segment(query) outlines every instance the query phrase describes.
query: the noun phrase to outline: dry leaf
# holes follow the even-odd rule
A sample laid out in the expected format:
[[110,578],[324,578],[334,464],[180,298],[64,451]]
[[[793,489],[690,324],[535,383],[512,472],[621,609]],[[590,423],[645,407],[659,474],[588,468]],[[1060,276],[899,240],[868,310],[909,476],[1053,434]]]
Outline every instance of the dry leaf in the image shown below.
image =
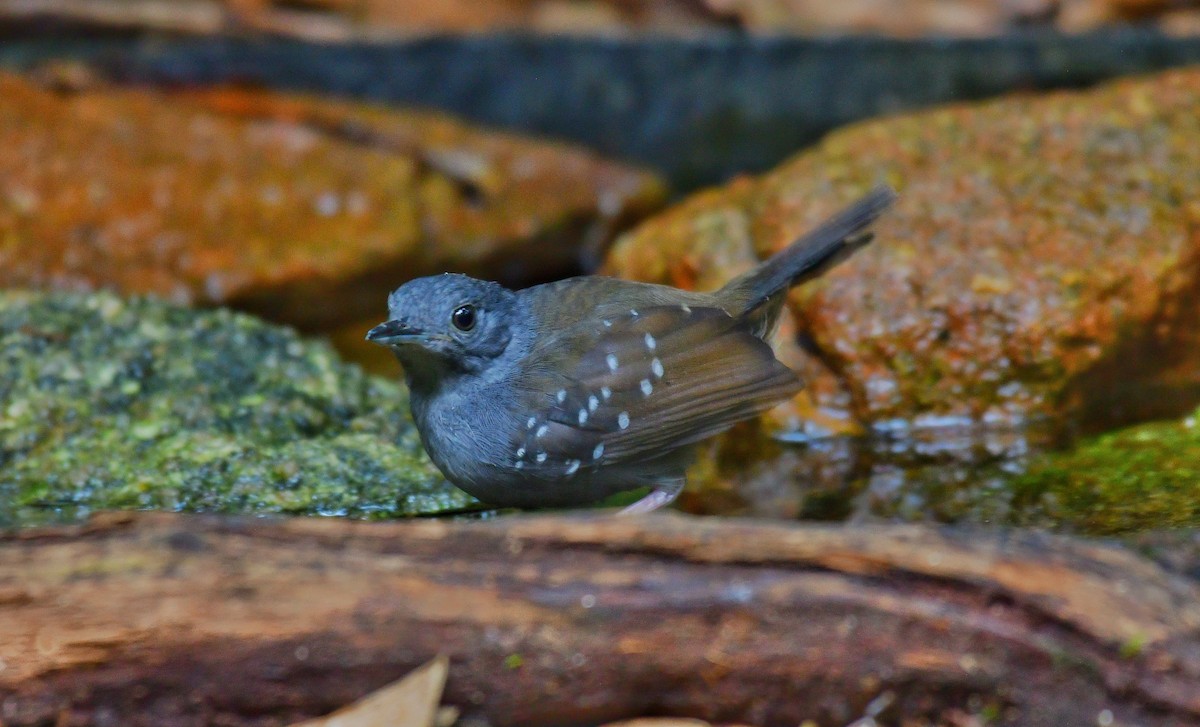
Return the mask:
[[439,704],[448,671],[448,659],[444,656],[439,656],[397,681],[392,683],[329,715],[294,724],[290,727],[435,727]]

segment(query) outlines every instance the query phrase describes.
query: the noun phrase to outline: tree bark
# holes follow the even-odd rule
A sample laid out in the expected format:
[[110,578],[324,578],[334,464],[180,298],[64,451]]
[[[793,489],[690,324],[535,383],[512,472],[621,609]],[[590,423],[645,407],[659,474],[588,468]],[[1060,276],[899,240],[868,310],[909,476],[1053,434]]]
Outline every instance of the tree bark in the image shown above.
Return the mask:
[[952,725],[976,714],[1006,725],[1200,724],[1200,586],[1118,546],[1028,532],[960,531],[912,526],[844,527],[685,517],[538,516],[490,520],[377,523],[309,519],[269,520],[141,513],[101,515],[85,525],[0,534],[0,724],[274,725],[328,712],[398,678],[440,652],[451,659],[445,701],[498,727],[591,724],[653,714],[762,725],[844,725],[867,714],[891,725],[921,718]]

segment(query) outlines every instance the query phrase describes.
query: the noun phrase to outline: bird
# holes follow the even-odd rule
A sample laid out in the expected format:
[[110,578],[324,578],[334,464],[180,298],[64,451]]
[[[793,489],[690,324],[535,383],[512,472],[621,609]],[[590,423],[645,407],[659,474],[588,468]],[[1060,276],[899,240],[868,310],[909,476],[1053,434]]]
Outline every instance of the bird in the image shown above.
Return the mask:
[[579,276],[517,290],[452,272],[404,282],[388,296],[388,320],[367,332],[366,339],[391,349],[404,370],[413,418],[428,456],[450,482],[488,505],[528,509],[581,507],[599,502],[619,492],[650,488],[622,514],[648,513],[676,500],[698,443],[795,395],[804,386],[798,376],[776,358],[769,342],[790,287],[817,277],[870,242],[874,234],[868,229],[897,197],[891,188],[880,185],[759,265],[714,292],[700,292],[597,275]]

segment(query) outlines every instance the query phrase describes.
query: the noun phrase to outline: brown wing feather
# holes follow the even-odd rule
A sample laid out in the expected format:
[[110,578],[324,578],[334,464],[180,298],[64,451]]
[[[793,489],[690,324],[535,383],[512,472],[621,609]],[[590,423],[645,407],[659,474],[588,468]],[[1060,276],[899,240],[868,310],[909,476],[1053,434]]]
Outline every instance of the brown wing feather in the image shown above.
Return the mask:
[[570,344],[586,352],[570,373],[555,380],[541,379],[549,403],[531,418],[518,444],[527,474],[554,477],[601,465],[652,459],[722,431],[738,421],[761,412],[798,391],[801,385],[795,374],[776,360],[770,347],[751,333],[748,322],[736,320],[720,309],[659,306],[596,322],[587,330],[560,333],[554,345],[563,345],[565,336],[573,339]]

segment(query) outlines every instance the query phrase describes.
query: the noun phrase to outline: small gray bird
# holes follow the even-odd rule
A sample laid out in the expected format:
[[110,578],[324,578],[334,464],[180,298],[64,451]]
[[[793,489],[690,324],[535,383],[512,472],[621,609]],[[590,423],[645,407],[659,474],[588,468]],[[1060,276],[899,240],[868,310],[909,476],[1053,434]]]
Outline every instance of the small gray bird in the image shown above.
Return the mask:
[[689,292],[671,287],[596,276],[577,277],[517,291],[455,273],[422,278],[403,284],[388,297],[390,320],[370,330],[366,339],[390,347],[405,369],[414,419],[429,456],[451,482],[488,504],[526,508],[576,506],[595,502],[612,494],[649,486],[652,491],[622,512],[648,512],[672,502],[682,489],[693,445],[794,395],[803,385],[764,341],[777,321],[788,288],[819,275],[871,240],[867,227],[895,200],[894,191],[881,186],[751,271],[712,293]]

